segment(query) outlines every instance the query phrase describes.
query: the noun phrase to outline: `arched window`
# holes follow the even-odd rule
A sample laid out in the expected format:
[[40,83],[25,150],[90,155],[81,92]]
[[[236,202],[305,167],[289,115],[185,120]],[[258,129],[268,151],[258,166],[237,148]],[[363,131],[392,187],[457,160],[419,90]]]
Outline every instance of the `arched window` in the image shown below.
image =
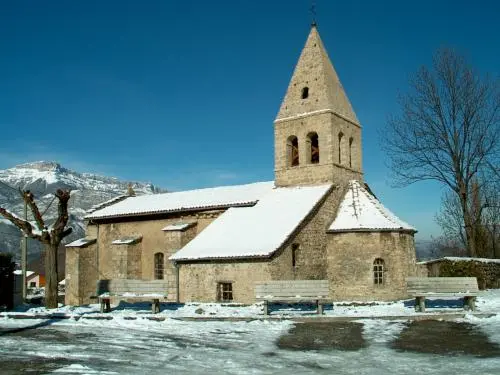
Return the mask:
[[352,153],[353,139],[351,136],[349,139],[349,167],[351,168],[353,167],[352,162]]
[[307,135],[307,139],[308,147],[307,146],[308,154],[308,159],[309,163],[319,163],[319,144],[318,135],[316,132],[312,132]]
[[289,167],[298,166],[299,164],[299,156],[298,141],[297,137],[292,135],[288,138],[287,143],[287,164]]
[[164,277],[164,254],[160,252],[154,254],[154,278],[157,279],[163,279]]
[[373,263],[373,270],[374,284],[377,285],[383,285],[385,282],[384,274],[385,272],[385,264],[384,260],[380,258],[376,258]]
[[302,90],[302,94],[301,95],[302,99],[304,99],[308,98],[309,94],[309,89],[308,87],[304,87]]
[[338,163],[341,164],[343,163],[342,151],[343,147],[343,140],[344,136],[342,132],[341,131],[338,135]]

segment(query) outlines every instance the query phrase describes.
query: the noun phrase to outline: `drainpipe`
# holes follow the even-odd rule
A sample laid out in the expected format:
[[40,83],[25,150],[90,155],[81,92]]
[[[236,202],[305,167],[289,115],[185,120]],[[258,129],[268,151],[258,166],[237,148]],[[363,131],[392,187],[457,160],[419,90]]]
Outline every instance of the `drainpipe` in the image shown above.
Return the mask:
[[179,280],[180,270],[180,266],[176,261],[174,264],[176,271],[176,303],[180,303],[180,284]]
[[96,252],[97,258],[96,260],[97,276],[98,281],[100,277],[99,262],[99,225],[100,224],[96,223],[97,228],[96,229]]

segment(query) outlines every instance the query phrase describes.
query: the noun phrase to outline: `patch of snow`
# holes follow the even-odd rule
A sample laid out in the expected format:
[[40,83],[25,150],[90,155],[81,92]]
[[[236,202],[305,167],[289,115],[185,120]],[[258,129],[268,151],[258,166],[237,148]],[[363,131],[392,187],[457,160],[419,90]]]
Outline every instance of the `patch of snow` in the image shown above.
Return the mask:
[[331,185],[322,185],[318,186],[288,187],[276,188],[261,197],[256,206],[240,208],[230,208],[210,224],[196,237],[180,250],[170,257],[171,260],[184,260],[247,257],[259,257],[268,256],[278,249],[304,219],[327,192]]
[[[15,270],[14,269],[13,274],[18,275],[22,275],[22,270]],[[26,277],[28,277],[34,274],[34,271],[26,271]]]
[[127,244],[131,244],[139,242],[143,238],[139,236],[140,237],[125,237],[118,239],[112,241],[112,244],[116,245]]
[[174,223],[176,224],[172,224],[165,226],[163,229],[162,227],[162,231],[182,231],[196,224],[194,223]]
[[444,257],[442,258],[429,260],[425,261],[417,262],[417,264],[425,264],[434,263],[439,261],[446,260],[457,262],[462,261],[472,261],[486,263],[500,263],[500,259],[482,258],[461,257]]
[[64,246],[69,247],[85,247],[96,242],[96,238],[80,238]]
[[349,181],[348,189],[340,205],[337,216],[329,228],[329,231],[334,232],[382,230],[392,230],[397,231],[401,230],[410,231],[416,231],[415,228],[400,219],[384,206],[366,189],[356,180]]

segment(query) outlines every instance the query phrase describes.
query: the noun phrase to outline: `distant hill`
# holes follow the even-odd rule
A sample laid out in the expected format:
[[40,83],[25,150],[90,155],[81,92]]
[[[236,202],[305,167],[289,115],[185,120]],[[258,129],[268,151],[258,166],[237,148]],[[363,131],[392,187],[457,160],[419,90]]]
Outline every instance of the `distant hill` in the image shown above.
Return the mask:
[[[52,201],[56,190],[61,188],[71,190],[71,198],[69,202],[69,211],[70,217],[69,224],[73,229],[72,235],[68,237],[67,242],[84,236],[84,225],[83,218],[87,210],[95,205],[127,192],[129,181],[122,181],[112,177],[99,176],[94,174],[77,172],[63,167],[55,162],[40,161],[31,163],[23,164],[4,170],[0,170],[0,181],[18,189],[30,190],[35,196],[36,201],[41,211],[48,210],[44,216],[48,224],[54,221],[57,214],[57,200]],[[0,218],[0,252],[11,252],[17,262],[20,258],[20,231],[8,221]],[[0,205],[22,217],[24,205],[19,193],[0,184]],[[161,193],[166,191],[149,183],[131,182],[133,188],[137,195]],[[41,246],[37,241],[30,240],[28,248],[28,259],[34,260],[39,257]],[[28,218],[32,220],[30,213]]]

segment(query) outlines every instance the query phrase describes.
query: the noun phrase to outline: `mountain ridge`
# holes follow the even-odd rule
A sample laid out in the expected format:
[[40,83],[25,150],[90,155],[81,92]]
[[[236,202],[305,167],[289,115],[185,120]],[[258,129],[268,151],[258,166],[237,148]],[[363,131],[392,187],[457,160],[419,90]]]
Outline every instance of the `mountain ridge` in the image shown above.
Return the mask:
[[[129,183],[137,195],[162,193],[167,191],[150,183],[124,181],[114,177],[104,176],[92,173],[74,171],[54,161],[37,161],[21,164],[0,171],[0,181],[4,183],[0,185],[0,206],[12,212],[21,217],[24,215],[24,203],[17,190],[29,190],[34,194],[36,202],[41,212],[45,212],[44,219],[49,226],[57,216],[57,203],[54,199],[54,194],[57,189],[66,189],[71,191],[71,197],[69,203],[69,220],[68,225],[73,228],[73,233],[67,237],[66,242],[85,236],[84,214],[96,205],[120,195],[126,194]],[[8,252],[14,255],[14,260],[19,260],[20,256],[19,245],[21,234],[19,230],[5,219],[0,218],[0,252]],[[41,246],[36,240],[29,240],[28,258],[34,259],[40,252]],[[28,212],[28,219],[33,220],[31,212]]]

